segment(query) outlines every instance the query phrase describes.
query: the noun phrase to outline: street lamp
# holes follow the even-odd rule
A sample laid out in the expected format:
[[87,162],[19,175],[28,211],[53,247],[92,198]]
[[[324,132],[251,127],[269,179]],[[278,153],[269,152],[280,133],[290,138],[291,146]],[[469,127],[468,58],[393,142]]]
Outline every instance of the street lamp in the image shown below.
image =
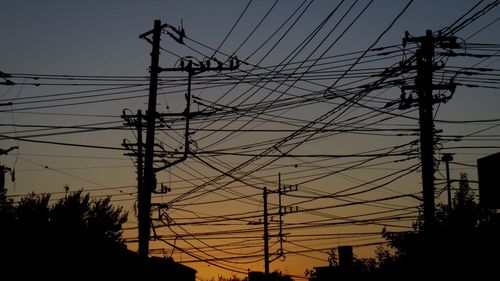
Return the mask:
[[448,204],[448,207],[451,212],[452,207],[451,192],[451,183],[449,169],[449,162],[454,160],[452,154],[448,153],[444,153],[442,157],[442,161],[444,161],[446,165],[446,169],[447,185]]

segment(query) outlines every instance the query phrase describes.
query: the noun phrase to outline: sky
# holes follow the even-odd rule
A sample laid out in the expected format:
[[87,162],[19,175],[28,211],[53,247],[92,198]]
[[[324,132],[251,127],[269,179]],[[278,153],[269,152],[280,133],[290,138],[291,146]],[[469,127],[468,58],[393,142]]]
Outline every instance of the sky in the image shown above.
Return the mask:
[[[152,29],[154,20],[169,24],[161,38],[160,67],[175,68],[188,59],[196,63],[241,61],[238,69],[230,71],[207,71],[193,76],[191,111],[202,113],[190,120],[188,160],[156,173],[158,183],[170,188],[170,193],[153,195],[153,203],[168,203],[169,209],[159,215],[157,210],[153,211],[155,237],[151,241],[152,255],[169,256],[196,269],[200,279],[263,270],[263,187],[275,192],[280,184],[298,187],[281,196],[282,206],[290,207],[282,217],[283,254],[280,258],[278,192],[269,193],[271,269],[302,278],[306,269],[327,265],[327,250],[351,244],[357,257],[371,257],[377,245],[384,245],[379,233],[385,228],[390,231],[408,231],[418,214],[422,189],[418,137],[418,107],[398,108],[402,85],[414,84],[415,71],[398,68],[400,61],[410,60],[419,46],[413,43],[402,44],[406,31],[411,38],[421,36],[428,30],[456,37],[461,47],[453,52],[469,56],[450,56],[449,49],[436,48],[435,63],[444,67],[434,72],[434,83],[448,84],[452,78],[457,85],[455,92],[433,91],[437,97],[452,97],[434,106],[436,137],[436,204],[446,202],[444,162],[440,161],[443,153],[453,153],[454,160],[450,164],[451,179],[457,180],[461,173],[467,173],[472,187],[477,188],[476,160],[500,150],[500,125],[498,88],[500,37],[499,9],[496,1],[443,0],[399,1],[254,0],[174,1],[50,1],[3,1],[0,13],[0,71],[11,76],[0,79],[0,148],[20,147],[0,157],[0,164],[15,170],[15,183],[7,178],[6,187],[13,199],[29,193],[52,193],[54,199],[64,196],[66,186],[72,191],[82,189],[97,198],[110,195],[113,202],[130,212],[124,236],[130,249],[137,249],[136,190],[136,159],[120,144],[136,142],[136,128],[125,125],[121,114],[132,115],[147,109],[151,44],[138,36]],[[187,74],[181,71],[160,73],[157,111],[161,113],[182,113],[186,108]],[[173,163],[184,149],[185,119],[166,116],[156,134],[157,150],[164,153],[162,160]],[[180,44],[166,33],[182,27],[185,31],[184,44]]]

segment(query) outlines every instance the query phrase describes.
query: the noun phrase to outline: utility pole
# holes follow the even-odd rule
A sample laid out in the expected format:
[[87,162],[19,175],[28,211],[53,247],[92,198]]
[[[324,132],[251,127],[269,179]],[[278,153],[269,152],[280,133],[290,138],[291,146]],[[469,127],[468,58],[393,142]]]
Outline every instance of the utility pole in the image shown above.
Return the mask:
[[443,47],[452,48],[457,47],[456,41],[456,37],[440,36],[442,35],[434,36],[431,30],[427,30],[425,36],[415,37],[410,37],[407,31],[403,40],[404,48],[408,42],[415,43],[420,45],[415,54],[417,63],[417,73],[414,86],[402,86],[403,95],[401,102],[406,106],[412,105],[408,100],[414,100],[412,97],[406,98],[404,90],[411,90],[417,93],[417,102],[419,109],[420,143],[421,158],[424,213],[424,229],[427,233],[431,233],[435,222],[434,179],[435,168],[434,155],[434,137],[433,104],[439,102],[445,102],[450,98],[435,98],[433,95],[433,90],[449,90],[453,92],[455,87],[453,83],[442,85],[437,85],[433,84],[433,71],[442,67],[434,64],[435,45]]
[[[153,165],[155,153],[154,151],[155,141],[155,131],[157,114],[156,107],[158,76],[161,71],[159,66],[160,44],[161,36],[163,28],[169,28],[179,35],[180,39],[175,37],[171,32],[166,32],[179,43],[183,44],[184,30],[179,30],[167,24],[161,24],[161,20],[155,20],[153,29],[140,35],[139,38],[144,39],[152,45],[151,57],[148,108],[145,118],[146,122],[146,141],[144,150],[144,156],[143,179],[138,191],[138,209],[139,247],[138,252],[141,257],[148,257],[149,247],[149,241],[151,229],[151,193],[155,190],[156,186],[155,171]],[[147,38],[152,34],[152,39]]]
[[154,146],[156,115],[157,86],[159,70],[159,55],[162,26],[160,20],[154,20],[154,29],[139,36],[141,38],[145,38],[147,35],[152,34],[152,48],[151,55],[150,78],[149,90],[148,109],[146,113],[146,127],[147,125],[144,163],[144,176],[143,183],[138,191],[138,207],[139,247],[138,251],[140,256],[146,258],[148,257],[151,222],[150,214],[151,204],[151,193],[155,188],[155,184],[153,168]]
[[[162,167],[156,168],[152,171],[157,172],[177,164],[187,159],[189,153],[190,137],[190,122],[189,122],[192,117],[200,115],[209,115],[213,113],[210,113],[191,112],[191,86],[193,77],[197,74],[208,71],[218,71],[235,70],[239,68],[240,63],[238,59],[234,57],[229,60],[230,66],[226,67],[223,63],[213,58],[209,60],[205,61],[193,62],[191,59],[187,60],[183,58],[180,61],[180,67],[168,68],[159,68],[159,72],[188,72],[188,79],[187,92],[185,95],[186,103],[186,107],[184,111],[180,113],[160,113],[157,115],[161,118],[166,117],[176,117],[180,116],[185,118],[184,149],[183,155],[179,158],[171,162],[164,161],[164,165]],[[216,67],[211,67],[210,60],[214,60],[218,63]]]
[[269,248],[268,241],[269,243],[268,222],[268,214],[267,201],[268,194],[267,187],[264,187],[264,191],[263,195],[264,199],[264,233],[263,237],[264,241],[264,255],[265,269],[265,273],[266,277],[269,276],[270,272],[269,268],[270,264],[269,257]]
[[448,206],[449,211],[453,210],[452,209],[451,187],[450,173],[449,168],[449,162],[454,160],[452,154],[448,153],[444,153],[442,157],[442,161],[444,161],[446,166],[446,174],[447,186]]
[[279,196],[278,202],[279,210],[278,208],[279,224],[279,234],[278,234],[280,241],[280,246],[279,255],[280,257],[284,256],[283,245],[283,236],[284,238],[283,231],[283,221],[282,216],[283,218],[282,205],[282,198],[281,179],[281,173],[278,173],[278,198]]
[[278,185],[279,205],[279,209],[278,213],[279,217],[279,232],[278,236],[280,240],[280,244],[279,257],[284,257],[284,249],[283,244],[285,235],[283,232],[283,216],[289,213],[296,212],[298,211],[298,206],[295,206],[295,211],[292,206],[283,206],[282,203],[282,195],[291,192],[299,190],[297,185],[282,185],[281,182],[281,173],[278,173]]
[[[298,207],[295,208],[282,206],[282,200],[281,196],[286,193],[293,191],[297,191],[297,185],[281,185],[281,175],[279,172],[278,177],[278,190],[270,191],[264,186],[263,195],[263,203],[264,207],[263,218],[264,231],[263,235],[264,243],[264,262],[265,274],[268,275],[270,271],[270,267],[269,240],[270,237],[269,232],[269,225],[268,198],[269,193],[278,193],[279,197],[278,215],[279,217],[279,232],[278,236],[280,240],[280,248],[277,257],[273,261],[280,257],[284,257],[283,243],[283,239],[285,235],[283,232],[283,216],[289,213],[298,211]],[[262,224],[261,220],[258,222],[250,222],[249,224],[255,225],[256,224]]]
[[[180,44],[184,44],[185,33],[183,28],[176,28],[167,24],[161,24],[161,20],[155,20],[153,29],[140,35],[139,38],[144,39],[152,44],[151,58],[148,109],[145,116],[146,126],[146,142],[144,148],[144,159],[142,177],[142,182],[138,182],[139,187],[138,194],[138,208],[139,248],[138,252],[141,257],[147,257],[149,250],[149,241],[151,229],[151,193],[156,191],[156,180],[155,173],[172,166],[183,161],[187,158],[189,151],[189,120],[194,114],[190,112],[191,86],[192,77],[196,74],[210,70],[233,70],[239,68],[239,62],[236,57],[229,60],[230,66],[226,68],[223,63],[211,57],[211,59],[217,62],[217,67],[210,67],[210,60],[206,62],[193,63],[190,59],[185,66],[186,61],[181,58],[181,66],[176,68],[163,68],[159,67],[160,42],[163,29],[168,28],[173,32],[166,31],[167,34]],[[165,163],[162,167],[154,168],[154,157],[158,155],[154,152],[155,142],[155,136],[156,118],[161,118],[166,116],[184,116],[186,121],[184,151],[183,156],[171,162],[163,161]],[[156,107],[158,76],[163,71],[188,71],[188,88],[186,96],[186,108],[184,112],[171,114],[160,114],[156,112]],[[162,204],[154,204],[160,209],[164,209],[169,207]],[[162,188],[162,193],[169,190],[166,188]],[[148,39],[151,34],[153,39]]]
[[420,143],[422,167],[422,178],[424,205],[424,224],[427,226],[423,229],[430,230],[433,228],[435,219],[434,186],[434,135],[432,81],[434,66],[433,62],[434,54],[434,45],[432,32],[428,30],[425,37],[421,41],[421,48],[417,52],[417,76],[416,80],[419,108],[420,138]]

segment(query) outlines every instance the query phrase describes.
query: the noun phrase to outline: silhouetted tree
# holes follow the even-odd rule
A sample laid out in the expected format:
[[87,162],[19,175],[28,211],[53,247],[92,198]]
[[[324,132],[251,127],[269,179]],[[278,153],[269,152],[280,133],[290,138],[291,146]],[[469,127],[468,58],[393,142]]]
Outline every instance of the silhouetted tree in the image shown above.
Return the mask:
[[439,204],[436,209],[436,222],[431,234],[424,232],[422,213],[413,224],[414,231],[400,232],[389,232],[384,229],[382,233],[392,251],[381,246],[376,249],[376,257],[359,259],[354,256],[352,274],[342,276],[341,271],[338,267],[338,258],[335,249],[329,251],[328,261],[330,266],[321,270],[325,276],[320,276],[316,270],[306,270],[305,274],[310,281],[331,280],[335,275],[335,278],[349,278],[359,280],[402,280],[409,278],[413,280],[442,277],[446,280],[457,278],[461,279],[465,276],[485,277],[494,275],[499,262],[498,253],[500,249],[500,218],[482,210],[476,200],[476,196],[470,187],[467,174],[461,173],[458,188],[453,198],[453,206]]
[[7,193],[7,189],[3,188],[1,189],[0,190],[0,223],[5,224],[13,218],[13,203],[12,199],[8,198],[6,194]]
[[213,277],[209,280],[214,281],[245,281],[246,277],[244,278],[240,278],[234,274],[230,277],[224,277],[220,275],[219,275],[217,279],[216,279]]
[[110,276],[124,267],[129,261],[130,255],[127,251],[122,239],[122,226],[127,218],[127,213],[123,212],[122,207],[113,207],[109,198],[91,200],[88,194],[83,196],[82,191],[70,193],[58,200],[53,205],[49,205],[51,196],[47,194],[37,195],[33,194],[23,197],[20,201],[15,203],[6,196],[5,191],[0,191],[0,241],[2,250],[0,254],[5,271],[9,271],[19,278],[26,277],[51,277],[51,279],[76,278],[67,274],[77,273],[78,278],[99,273],[100,276]]
[[328,252],[328,262],[329,266],[338,266],[338,258],[337,249],[330,249]]
[[498,224],[489,222],[480,225],[480,221],[485,219],[487,214],[482,211],[476,200],[474,192],[470,188],[468,179],[466,174],[462,173],[460,177],[459,186],[453,198],[453,206],[438,204],[436,212],[436,223],[431,235],[426,234],[422,226],[424,221],[422,215],[414,224],[414,231],[394,233],[383,231],[383,236],[388,242],[391,247],[395,249],[395,254],[388,257],[390,262],[385,264],[386,269],[394,273],[406,274],[411,273],[422,276],[429,274],[451,278],[471,274],[482,276],[493,269],[492,255],[485,254],[493,249],[499,249],[498,238],[494,238],[498,233]]
[[374,258],[359,258],[353,255],[352,268],[346,269],[340,267],[337,248],[331,249],[327,252],[328,256],[327,260],[330,266],[321,268],[319,273],[316,269],[305,269],[305,275],[310,281],[337,280],[346,280],[350,279],[355,280],[378,280],[379,274],[386,265],[391,262],[393,257],[388,250],[378,245],[375,251],[376,257]]

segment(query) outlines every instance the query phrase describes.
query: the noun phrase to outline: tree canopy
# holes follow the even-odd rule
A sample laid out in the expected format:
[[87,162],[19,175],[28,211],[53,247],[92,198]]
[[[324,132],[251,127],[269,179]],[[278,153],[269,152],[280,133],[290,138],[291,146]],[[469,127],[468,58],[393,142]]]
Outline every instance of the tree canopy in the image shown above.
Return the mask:
[[437,205],[436,222],[431,233],[422,228],[423,223],[422,216],[414,223],[414,231],[399,233],[384,232],[383,236],[395,251],[391,265],[392,271],[406,274],[411,273],[418,275],[450,277],[460,277],[472,275],[476,276],[486,276],[494,272],[498,259],[497,254],[500,249],[500,243],[498,239],[500,232],[498,217],[486,210],[482,209],[476,201],[476,197],[469,185],[467,174],[461,173],[459,187],[454,196],[452,206],[441,204]]
[[14,202],[6,196],[6,190],[0,190],[0,241],[2,250],[0,254],[3,266],[3,273],[9,276],[28,277],[32,276],[71,277],[67,274],[75,274],[79,277],[92,275],[96,273],[107,275],[114,274],[117,265],[123,266],[126,262],[125,258],[130,255],[123,242],[122,235],[122,225],[127,219],[127,213],[120,207],[113,207],[109,198],[99,199],[91,199],[88,194],[84,195],[81,191],[70,193],[51,204],[51,194],[45,194],[40,195],[32,194],[24,197],[18,202]]
[[[499,215],[484,209],[477,203],[475,194],[471,188],[466,174],[461,174],[459,184],[452,201],[452,206],[441,204],[437,205],[436,222],[431,231],[424,230],[422,214],[413,225],[413,231],[399,232],[382,231],[382,235],[388,243],[389,248],[377,247],[376,252],[376,257],[361,259],[353,257],[352,268],[345,277],[350,279],[355,276],[357,280],[398,280],[411,278],[411,280],[444,278],[446,280],[461,279],[465,276],[484,277],[495,276],[500,248],[500,220]],[[323,276],[314,270],[307,270],[306,275],[311,281],[332,280],[330,273],[338,277],[342,275],[342,271],[339,267],[337,252],[333,248],[328,254],[329,268],[323,270],[327,275]]]

